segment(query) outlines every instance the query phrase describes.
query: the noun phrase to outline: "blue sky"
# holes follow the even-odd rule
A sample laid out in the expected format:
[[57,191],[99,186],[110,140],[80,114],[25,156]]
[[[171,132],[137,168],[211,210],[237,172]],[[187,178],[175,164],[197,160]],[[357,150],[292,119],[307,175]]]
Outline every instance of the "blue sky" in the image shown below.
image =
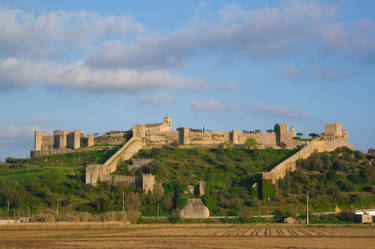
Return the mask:
[[341,122],[349,131],[349,142],[362,151],[375,146],[375,98],[375,5],[374,1],[137,1],[31,1],[0,1],[0,161],[9,156],[26,156],[33,147],[33,130],[40,129],[50,132],[55,129],[81,129],[84,133],[104,132],[110,130],[127,130],[135,123],[160,122],[166,113],[173,119],[173,127],[207,128],[212,130],[251,129],[269,130],[276,123],[287,122],[304,134],[323,131],[324,122]]

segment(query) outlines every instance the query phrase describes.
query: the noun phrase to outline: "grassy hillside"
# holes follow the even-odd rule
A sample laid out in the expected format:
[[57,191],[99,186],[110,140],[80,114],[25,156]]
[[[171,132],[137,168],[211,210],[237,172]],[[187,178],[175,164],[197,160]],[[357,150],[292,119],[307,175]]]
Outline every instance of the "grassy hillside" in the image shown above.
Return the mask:
[[[186,202],[187,198],[195,196],[187,193],[187,185],[194,185],[199,183],[199,181],[205,181],[208,193],[203,200],[210,209],[212,215],[237,215],[244,205],[252,205],[257,195],[251,188],[257,177],[257,173],[271,168],[281,161],[285,159],[295,152],[290,150],[271,150],[223,149],[153,149],[140,151],[135,157],[138,158],[154,158],[153,162],[137,171],[129,172],[127,164],[131,164],[131,160],[120,165],[119,166],[116,173],[121,174],[133,174],[140,175],[143,173],[151,173],[157,176],[157,181],[163,183],[165,194],[160,200],[162,210],[165,214],[170,213],[176,208],[182,208]],[[155,207],[158,203],[158,198],[154,199],[145,199],[143,203],[143,213],[149,215],[156,215]]]
[[317,212],[322,211],[333,211],[337,205],[340,209],[348,210],[356,208],[375,208],[375,164],[374,155],[367,154],[357,151],[352,151],[346,148],[340,148],[332,152],[316,153],[304,160],[297,161],[297,171],[290,174],[278,183],[279,188],[278,199],[280,202],[289,204],[290,208],[298,206],[303,209],[306,192],[308,191],[311,199],[310,205],[313,210]]
[[143,215],[155,215],[159,205],[160,215],[171,215],[175,210],[183,207],[187,199],[197,195],[187,193],[187,186],[197,184],[202,180],[206,182],[206,195],[201,198],[211,211],[211,215],[241,215],[245,213],[258,214],[259,210],[263,214],[300,214],[305,212],[306,191],[310,193],[311,212],[334,211],[336,205],[343,210],[375,207],[375,166],[374,155],[341,148],[333,152],[314,154],[309,158],[298,162],[297,170],[279,182],[276,189],[271,187],[275,197],[258,201],[258,190],[252,187],[257,180],[257,173],[273,167],[279,162],[291,155],[295,151],[231,149],[162,149],[142,150],[134,157],[139,158],[154,158],[153,162],[137,170],[129,171],[132,160],[127,161],[118,166],[117,174],[140,175],[147,173],[155,173],[158,183],[162,183],[164,191],[145,194],[138,188],[101,183],[96,187],[84,184],[85,173],[84,168],[87,163],[102,163],[115,151],[89,152],[49,156],[26,160],[16,160],[8,164],[2,164],[0,170],[0,211],[3,215],[7,214],[7,206],[9,201],[11,214],[27,215],[54,210],[58,204],[60,213],[76,211],[82,212],[99,213],[122,210],[122,194],[125,189],[125,200],[135,191],[141,203],[140,209]]
[[[213,193],[206,200],[211,207],[217,203],[213,197],[221,199],[215,212],[219,214],[225,214],[239,211],[242,203],[251,200],[249,189],[249,185],[257,172],[273,166],[278,162],[290,155],[294,151],[259,150],[255,151],[240,149],[217,150],[201,149],[155,149],[142,151],[135,157],[142,158],[154,158],[153,163],[136,172],[128,172],[127,167],[127,162],[120,165],[117,173],[137,174],[152,173],[157,174],[157,181],[164,184],[165,194],[143,194],[133,187],[125,187],[126,195],[131,192],[138,191],[142,204],[141,208],[144,215],[155,215],[155,205],[159,204],[161,208],[161,214],[170,215],[175,208],[182,207],[188,196],[185,192],[188,184],[194,184],[202,180],[206,181],[208,189]],[[122,209],[122,194],[123,186],[103,183],[96,187],[84,184],[84,167],[89,163],[102,163],[115,151],[91,151],[79,153],[47,156],[25,160],[15,160],[0,169],[0,205],[5,213],[8,200],[14,212],[25,215],[55,208],[58,202],[60,211],[85,211],[97,213]],[[233,201],[228,201],[221,195],[225,195],[227,199],[233,197]]]

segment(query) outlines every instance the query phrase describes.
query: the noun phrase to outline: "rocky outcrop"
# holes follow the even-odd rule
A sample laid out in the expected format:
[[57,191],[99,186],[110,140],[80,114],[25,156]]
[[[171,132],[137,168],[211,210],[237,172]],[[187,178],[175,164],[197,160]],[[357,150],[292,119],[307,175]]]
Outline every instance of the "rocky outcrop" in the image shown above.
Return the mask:
[[191,198],[193,199],[188,199],[186,206],[180,211],[180,218],[208,218],[209,216],[209,212],[208,208],[204,205],[201,199],[197,198]]

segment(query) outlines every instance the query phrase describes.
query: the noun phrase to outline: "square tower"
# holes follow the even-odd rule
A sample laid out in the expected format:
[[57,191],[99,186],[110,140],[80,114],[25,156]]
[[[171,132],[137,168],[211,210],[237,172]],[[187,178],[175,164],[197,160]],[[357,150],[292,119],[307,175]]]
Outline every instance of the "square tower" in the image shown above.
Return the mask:
[[154,189],[155,181],[155,176],[151,174],[143,174],[142,181],[142,187],[143,191],[147,193],[147,192],[151,191],[151,193]]
[[34,149],[35,151],[39,151],[42,150],[43,138],[45,135],[46,137],[46,132],[44,131],[35,131],[34,138]]
[[337,136],[341,137],[343,135],[342,131],[342,127],[341,123],[335,122],[337,123],[325,123],[324,126],[324,134],[327,136]]
[[73,135],[73,149],[77,149],[81,147],[81,131],[79,130],[74,130]]

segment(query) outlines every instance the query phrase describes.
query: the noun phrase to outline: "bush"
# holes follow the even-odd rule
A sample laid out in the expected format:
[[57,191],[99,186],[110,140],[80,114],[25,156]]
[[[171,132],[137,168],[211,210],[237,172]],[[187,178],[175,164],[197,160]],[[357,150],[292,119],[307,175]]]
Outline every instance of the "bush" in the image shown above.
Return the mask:
[[[128,217],[127,213],[123,212],[118,212],[110,211],[112,212],[107,212],[101,215],[101,220],[104,222],[111,222],[118,221],[125,222],[129,220]],[[138,218],[138,216],[135,221],[131,222],[134,223],[135,223]]]
[[272,213],[274,216],[274,221],[279,222],[283,222],[285,217],[285,215],[283,211],[279,209],[277,209],[272,212]]
[[239,213],[239,215],[243,222],[244,221],[249,220],[251,217],[251,211],[252,211],[251,207],[246,206],[244,207],[243,207]]
[[340,192],[339,188],[335,185],[330,186],[327,190],[327,194],[334,198],[334,199],[338,199]]
[[180,209],[181,209],[185,207],[187,202],[187,198],[183,197],[178,197],[176,203],[176,207]]

